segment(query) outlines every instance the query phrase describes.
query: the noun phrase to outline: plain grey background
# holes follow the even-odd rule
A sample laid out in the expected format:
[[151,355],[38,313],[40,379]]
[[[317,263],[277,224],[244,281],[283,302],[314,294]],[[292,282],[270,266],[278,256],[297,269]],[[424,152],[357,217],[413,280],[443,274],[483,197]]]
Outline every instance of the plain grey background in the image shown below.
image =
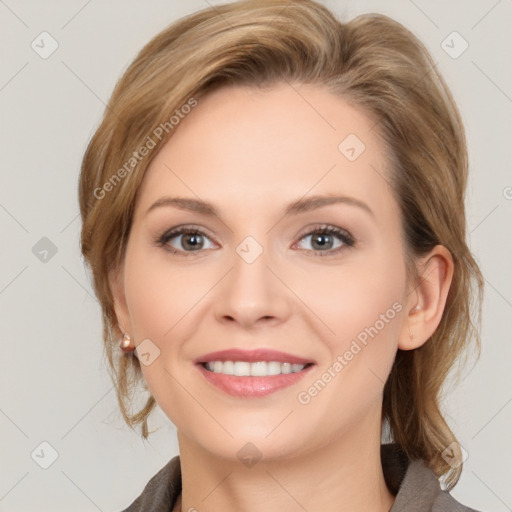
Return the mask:
[[[138,495],[151,476],[178,452],[174,427],[159,408],[152,416],[151,427],[160,429],[145,443],[123,423],[102,355],[100,312],[80,255],[77,182],[82,154],[99,121],[117,79],[146,42],[178,17],[220,2],[202,0],[180,1],[28,1],[0,0],[0,31],[2,58],[0,70],[1,146],[0,221],[2,237],[0,256],[0,434],[0,511],[120,511]],[[460,482],[452,492],[457,499],[479,510],[502,512],[512,510],[512,379],[510,369],[512,358],[512,248],[511,239],[512,177],[511,173],[512,109],[512,4],[511,0],[453,1],[324,1],[345,21],[362,12],[382,12],[405,24],[426,44],[447,81],[460,108],[467,131],[470,161],[470,178],[467,201],[470,244],[486,278],[482,333],[483,355],[474,367],[468,365],[461,382],[448,387],[444,406],[451,426],[468,455]]]

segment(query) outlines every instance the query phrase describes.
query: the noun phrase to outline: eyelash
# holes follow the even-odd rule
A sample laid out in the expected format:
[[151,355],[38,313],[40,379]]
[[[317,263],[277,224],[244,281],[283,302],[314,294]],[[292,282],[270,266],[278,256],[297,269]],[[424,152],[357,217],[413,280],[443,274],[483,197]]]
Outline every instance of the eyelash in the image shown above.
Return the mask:
[[[355,244],[355,240],[348,231],[328,225],[319,225],[312,228],[300,237],[299,242],[308,236],[316,234],[324,234],[336,236],[343,242],[342,246],[335,249],[323,251],[307,250],[309,252],[313,252],[315,257],[318,256],[322,257],[331,256],[338,253],[343,250],[353,247]],[[202,236],[209,238],[201,229],[192,226],[190,227],[184,227],[174,228],[164,233],[156,239],[157,246],[164,248],[172,254],[187,257],[191,256],[195,252],[200,252],[200,250],[196,251],[187,251],[177,250],[167,244],[168,242],[177,236],[189,234]]]

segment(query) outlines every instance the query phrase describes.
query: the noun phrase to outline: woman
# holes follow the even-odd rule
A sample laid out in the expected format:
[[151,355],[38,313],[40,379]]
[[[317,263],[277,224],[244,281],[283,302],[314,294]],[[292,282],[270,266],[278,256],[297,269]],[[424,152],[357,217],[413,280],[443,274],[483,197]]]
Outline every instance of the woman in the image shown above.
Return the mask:
[[[466,244],[464,198],[467,176],[467,158],[463,128],[456,104],[423,45],[402,25],[382,15],[365,15],[342,24],[324,7],[312,1],[249,1],[208,8],[174,23],[146,45],[117,84],[102,121],[84,156],[80,184],[83,254],[92,271],[95,290],[103,309],[104,341],[122,413],[129,426],[142,425],[142,437],[148,437],[147,418],[157,403],[177,428],[180,453],[155,475],[127,511],[288,510],[471,511],[448,494],[460,476],[464,453],[439,410],[440,390],[450,368],[472,341],[479,347],[478,320],[470,318],[472,300],[481,306],[482,275]],[[139,382],[149,391],[144,409],[133,412],[130,405]]]

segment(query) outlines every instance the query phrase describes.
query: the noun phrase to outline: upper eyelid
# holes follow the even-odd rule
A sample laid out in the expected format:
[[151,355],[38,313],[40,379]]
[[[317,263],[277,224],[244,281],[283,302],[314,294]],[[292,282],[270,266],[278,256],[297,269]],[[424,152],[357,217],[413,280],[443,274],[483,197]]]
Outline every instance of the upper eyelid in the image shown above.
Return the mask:
[[[348,237],[353,238],[350,232],[346,229],[330,224],[327,224],[316,224],[312,226],[305,228],[299,232],[298,237],[302,238],[316,232],[322,232],[323,230],[328,231],[332,231],[339,232],[340,235],[345,235]],[[336,234],[335,232],[330,234]]]
[[196,232],[202,235],[205,235],[212,238],[216,238],[214,236],[209,234],[209,232],[206,228],[202,227],[192,224],[184,224],[186,225],[181,225],[164,231],[160,238],[168,236],[176,236],[187,233],[187,231],[191,231]]

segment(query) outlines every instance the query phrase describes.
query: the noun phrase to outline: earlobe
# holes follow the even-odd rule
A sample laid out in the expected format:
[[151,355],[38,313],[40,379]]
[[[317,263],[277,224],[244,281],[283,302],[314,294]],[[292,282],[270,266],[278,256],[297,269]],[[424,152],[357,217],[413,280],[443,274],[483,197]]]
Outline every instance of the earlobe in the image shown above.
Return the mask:
[[123,336],[126,333],[132,332],[131,327],[130,317],[127,306],[124,288],[123,268],[122,266],[117,269],[110,272],[109,275],[109,283],[114,302],[114,308],[117,320],[119,332],[119,336]]
[[408,294],[415,303],[407,304],[408,315],[404,320],[402,331],[399,338],[398,348],[402,350],[411,350],[422,346],[434,333],[441,321],[452,279],[454,270],[453,259],[450,252],[443,245],[436,245],[429,254],[422,258],[419,269],[419,279],[414,289],[415,293]]

